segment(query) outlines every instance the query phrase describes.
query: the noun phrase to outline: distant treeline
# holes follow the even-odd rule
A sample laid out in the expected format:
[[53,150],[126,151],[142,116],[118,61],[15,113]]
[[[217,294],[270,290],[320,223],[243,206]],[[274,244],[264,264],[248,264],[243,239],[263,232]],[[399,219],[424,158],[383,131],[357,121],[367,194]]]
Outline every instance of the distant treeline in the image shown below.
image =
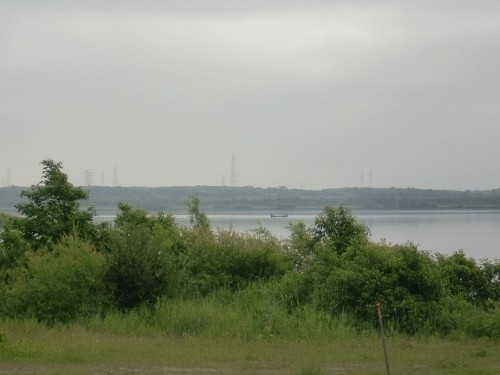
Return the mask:
[[[203,207],[208,212],[254,211],[277,212],[285,212],[294,210],[319,211],[326,206],[343,206],[352,209],[500,209],[500,189],[481,191],[462,191],[404,188],[343,188],[316,190],[303,190],[299,189],[213,186],[159,187],[109,187],[92,186],[83,188],[90,193],[90,198],[83,206],[91,205],[95,207],[99,213],[116,210],[119,202],[126,202],[134,206],[152,212],[164,212],[173,213],[186,212],[186,203],[193,196],[199,197]],[[0,211],[10,211],[21,200],[20,194],[24,187],[0,187]]]

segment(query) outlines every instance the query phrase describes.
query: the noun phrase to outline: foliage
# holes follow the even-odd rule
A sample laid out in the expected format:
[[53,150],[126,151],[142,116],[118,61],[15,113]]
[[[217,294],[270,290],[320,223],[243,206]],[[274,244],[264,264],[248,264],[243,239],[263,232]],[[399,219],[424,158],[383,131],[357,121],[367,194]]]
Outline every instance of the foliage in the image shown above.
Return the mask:
[[206,214],[202,210],[200,206],[200,200],[198,196],[194,196],[187,202],[189,217],[189,221],[193,228],[202,230],[206,231],[210,230],[210,223]]
[[344,253],[349,247],[357,241],[361,241],[366,242],[368,238],[369,232],[368,228],[364,225],[358,222],[349,209],[342,207],[335,208],[335,207],[328,206],[323,209],[322,213],[318,216],[310,230],[316,243],[322,241],[328,241],[334,250],[340,254]]
[[81,189],[72,185],[68,180],[68,176],[62,172],[62,163],[48,159],[41,162],[43,167],[42,180],[39,184],[31,186],[29,190],[21,191],[21,197],[27,198],[28,202],[14,205],[23,216],[23,220],[17,221],[25,239],[30,243],[33,249],[38,249],[44,246],[55,244],[60,238],[71,233],[75,228],[82,237],[91,236],[93,228],[92,219],[94,215],[94,208],[89,208],[83,211],[79,209],[79,201],[88,199],[88,193]]
[[455,296],[446,296],[441,299],[439,304],[435,310],[435,323],[433,329],[429,333],[447,335],[457,333],[471,337],[488,337],[496,339],[500,338],[500,315],[498,312],[498,308],[485,310],[484,308],[470,303],[462,298]]
[[182,265],[186,271],[186,292],[190,295],[205,295],[219,288],[228,287],[234,289],[240,288],[252,281],[270,278],[284,274],[286,262],[277,239],[270,237],[263,239],[259,238],[259,234],[248,234],[240,233],[230,230],[221,230],[216,233],[208,232],[198,232],[192,233],[182,258]]
[[5,222],[9,219],[9,215],[5,214],[1,212],[0,213],[0,230],[3,230],[5,225]]
[[300,269],[306,266],[308,262],[315,258],[314,249],[315,241],[310,231],[303,222],[298,222],[296,223],[290,223],[287,228],[290,232],[289,238],[285,241],[286,251],[293,260],[295,269]]
[[478,265],[474,259],[466,257],[464,253],[460,250],[449,256],[438,254],[438,260],[441,278],[445,284],[446,288],[451,295],[462,298],[471,303],[482,305],[486,305],[490,299],[499,298],[493,282],[498,283],[498,263],[495,270],[492,263],[487,263],[487,268],[483,269]]
[[390,246],[383,244],[366,244],[362,246],[352,247],[342,254],[332,253],[327,245],[316,246],[316,256],[309,266],[295,276],[295,290],[303,291],[294,295],[294,304],[299,305],[310,302],[320,309],[335,315],[347,314],[354,317],[359,323],[377,324],[374,312],[374,301],[378,300],[383,301],[385,315],[392,327],[408,333],[423,332],[433,320],[436,308],[442,295],[442,289],[436,266],[429,254],[419,251],[412,243],[404,245]]
[[58,321],[67,322],[98,314],[106,319],[126,311],[137,325],[145,324],[179,336],[210,333],[216,336],[224,332],[247,338],[284,336],[289,337],[295,332],[303,339],[309,332],[333,328],[374,332],[377,322],[374,306],[376,299],[382,302],[384,317],[389,332],[459,334],[475,337],[500,338],[499,301],[500,291],[500,264],[498,260],[477,262],[460,251],[447,255],[430,255],[411,243],[396,245],[369,242],[369,230],[344,207],[325,207],[311,227],[298,223],[289,224],[290,237],[281,241],[261,226],[251,232],[241,233],[230,230],[213,230],[197,196],[188,201],[189,227],[179,227],[172,216],[161,213],[150,215],[147,211],[122,203],[118,205],[119,213],[113,225],[93,225],[92,219],[93,210],[80,211],[78,202],[89,197],[84,191],[70,184],[59,163],[45,159],[43,181],[21,195],[29,200],[17,206],[23,217],[1,217],[4,229],[0,236],[0,314],[16,317],[31,317],[52,324]]
[[96,252],[90,243],[79,239],[74,235],[63,237],[59,243],[55,245],[51,251],[45,248],[35,252],[27,252],[26,257],[26,264],[17,266],[12,272],[12,280],[6,289],[4,299],[0,310],[11,316],[32,316],[41,321],[52,323],[59,321],[66,322],[81,316],[88,316],[105,311],[108,299],[107,289],[103,281],[103,277],[106,271],[106,262],[104,256]]
[[487,286],[489,290],[488,294],[490,298],[494,301],[500,301],[500,259],[490,260],[486,259],[482,261],[481,266],[481,270],[487,283]]
[[23,237],[22,233],[18,228],[19,226],[18,221],[21,219],[12,217],[6,220],[4,230],[0,234],[0,272],[4,271],[4,272],[12,268],[20,261],[23,256],[30,248],[29,244]]
[[174,255],[179,239],[178,229],[172,216],[160,214],[149,217],[145,211],[138,209],[134,209],[124,203],[119,205],[120,212],[115,221],[115,228],[110,231],[107,246],[107,255],[109,267],[106,277],[107,282],[111,285],[115,299],[119,307],[126,309],[137,306],[142,303],[153,303],[159,296],[176,294],[179,272]]

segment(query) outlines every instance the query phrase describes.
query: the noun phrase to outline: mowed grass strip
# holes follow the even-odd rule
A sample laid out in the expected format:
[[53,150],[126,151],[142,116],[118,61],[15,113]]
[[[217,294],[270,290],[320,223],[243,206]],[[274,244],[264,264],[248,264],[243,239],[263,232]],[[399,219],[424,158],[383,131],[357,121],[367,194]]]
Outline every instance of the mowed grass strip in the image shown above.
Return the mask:
[[[386,374],[381,343],[376,335],[370,334],[319,341],[311,340],[253,339],[249,340],[225,338],[214,339],[199,336],[171,337],[152,332],[137,334],[100,332],[81,325],[63,326],[50,328],[30,321],[17,322],[10,321],[0,323],[0,331],[4,334],[0,349],[0,374],[7,374],[143,374],[310,374]],[[482,339],[476,340],[457,338],[415,337],[395,336],[387,338],[389,358],[393,374],[498,374],[500,369],[500,346],[498,341]]]

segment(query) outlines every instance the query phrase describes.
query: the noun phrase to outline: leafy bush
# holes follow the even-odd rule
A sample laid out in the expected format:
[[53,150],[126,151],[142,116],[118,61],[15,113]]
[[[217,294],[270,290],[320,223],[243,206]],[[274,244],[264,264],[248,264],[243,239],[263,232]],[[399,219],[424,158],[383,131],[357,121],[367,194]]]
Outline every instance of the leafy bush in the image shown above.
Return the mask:
[[212,232],[202,231],[194,229],[186,246],[186,251],[183,255],[183,265],[186,271],[186,292],[190,295],[205,295],[219,288],[227,287],[237,289],[252,281],[280,276],[285,272],[286,262],[278,240],[272,237],[260,238],[258,232],[256,235],[239,233],[232,231],[221,230],[214,234]]
[[488,294],[491,300],[498,302],[500,301],[500,259],[496,259],[494,260],[482,260],[480,268],[487,283],[487,286],[489,290]]
[[302,278],[303,285],[309,285],[309,297],[304,291],[295,295],[298,300],[307,301],[308,297],[317,308],[335,315],[350,314],[360,322],[371,322],[376,325],[376,316],[374,312],[374,303],[377,299],[383,302],[386,317],[396,329],[410,333],[418,332],[425,326],[425,322],[432,317],[434,306],[441,296],[440,282],[433,262],[429,254],[420,251],[412,244],[393,246],[382,244],[365,244],[357,247],[351,246],[341,255],[331,251],[327,243],[316,247],[316,256],[307,269],[297,274],[295,278]]
[[32,316],[41,321],[52,323],[56,321],[66,322],[80,316],[87,316],[103,312],[106,308],[108,297],[106,286],[103,280],[106,269],[106,262],[104,256],[96,252],[90,243],[79,239],[74,236],[66,236],[50,251],[46,249],[26,254],[26,263],[15,268],[12,272],[12,279],[5,292],[5,298],[2,310],[10,316]]
[[434,333],[439,333],[444,335],[448,335],[456,333],[473,337],[488,337],[496,339],[500,338],[500,315],[498,312],[498,305],[496,309],[486,310],[479,306],[469,303],[464,299],[457,296],[445,296],[436,307],[435,321],[432,327],[430,327],[429,332]]
[[[497,337],[499,324],[497,300],[498,292],[498,262],[483,261],[481,267],[472,258],[466,258],[462,252],[434,257],[410,243],[399,245],[376,244],[362,241],[353,241],[341,254],[333,250],[329,240],[317,242],[298,269],[287,274],[281,281],[281,299],[290,312],[310,302],[318,309],[336,316],[348,315],[355,318],[359,327],[364,327],[366,323],[377,324],[374,306],[376,299],[381,301],[387,326],[391,329],[412,334],[419,332],[449,334],[453,332],[460,332],[475,336]],[[303,235],[299,244],[307,243]],[[292,237],[292,245],[298,242]]]
[[107,251],[109,266],[106,278],[111,287],[117,305],[124,309],[132,308],[143,303],[153,303],[158,298],[164,295],[173,295],[178,291],[179,273],[175,255],[179,232],[172,216],[160,214],[155,216],[148,216],[144,210],[134,209],[127,205],[120,204],[120,212],[115,221],[115,228],[110,230]]
[[490,268],[481,269],[481,268],[474,259],[466,257],[463,251],[458,251],[450,255],[438,255],[438,260],[441,278],[450,294],[464,299],[469,302],[485,306],[489,299],[494,299],[498,298],[497,293],[493,286],[496,281],[498,289],[498,279],[499,270],[494,268],[493,263],[488,263]]
[[334,250],[340,254],[344,253],[353,243],[362,241],[366,242],[368,238],[369,232],[368,228],[363,224],[358,222],[349,209],[342,207],[335,208],[327,205],[323,210],[321,214],[316,218],[314,223],[310,230],[315,242],[324,241],[328,241]]
[[[15,265],[19,263],[23,256],[30,248],[29,243],[24,239],[21,231],[17,229],[16,221],[21,219],[12,217],[5,220],[4,229],[0,234],[0,273],[4,272],[4,276],[8,270],[12,269]],[[8,281],[4,279],[4,283]]]
[[269,279],[275,276],[281,276],[285,271],[286,265],[278,239],[258,231],[253,235],[244,234],[240,235],[232,231],[222,231],[218,233],[217,240],[219,249],[232,255],[229,259],[226,271],[232,276],[233,282],[233,286],[238,286],[250,281],[263,280]]

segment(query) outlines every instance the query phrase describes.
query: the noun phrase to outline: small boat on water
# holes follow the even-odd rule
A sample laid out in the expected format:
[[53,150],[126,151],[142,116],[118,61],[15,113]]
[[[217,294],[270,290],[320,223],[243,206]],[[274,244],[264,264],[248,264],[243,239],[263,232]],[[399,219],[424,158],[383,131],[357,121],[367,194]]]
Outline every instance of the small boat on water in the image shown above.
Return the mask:
[[288,217],[288,214],[274,214],[272,213],[270,214],[271,218],[284,218]]

